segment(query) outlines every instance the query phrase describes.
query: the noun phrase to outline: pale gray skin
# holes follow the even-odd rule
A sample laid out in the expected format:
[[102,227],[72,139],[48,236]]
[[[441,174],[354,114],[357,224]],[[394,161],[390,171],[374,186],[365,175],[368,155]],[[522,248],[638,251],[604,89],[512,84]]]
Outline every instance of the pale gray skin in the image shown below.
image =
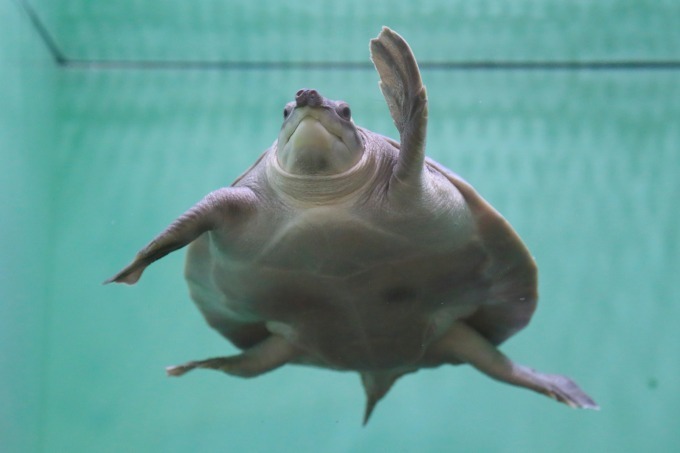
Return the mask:
[[372,58],[381,78],[380,86],[400,135],[400,143],[354,125],[347,104],[326,99],[314,90],[300,90],[284,112],[285,119],[278,139],[249,170],[229,187],[210,193],[139,252],[133,262],[108,281],[135,284],[148,264],[188,244],[185,274],[193,299],[209,324],[244,352],[233,356],[196,361],[166,369],[169,375],[179,376],[195,368],[209,368],[244,377],[256,376],[291,362],[360,373],[367,396],[364,424],[375,406],[400,376],[426,367],[467,363],[495,379],[542,393],[574,407],[597,408],[597,404],[568,377],[540,373],[512,362],[496,347],[528,324],[537,303],[537,270],[533,259],[511,226],[464,181],[424,155],[427,115],[427,98],[416,61],[406,41],[386,27],[370,45]]

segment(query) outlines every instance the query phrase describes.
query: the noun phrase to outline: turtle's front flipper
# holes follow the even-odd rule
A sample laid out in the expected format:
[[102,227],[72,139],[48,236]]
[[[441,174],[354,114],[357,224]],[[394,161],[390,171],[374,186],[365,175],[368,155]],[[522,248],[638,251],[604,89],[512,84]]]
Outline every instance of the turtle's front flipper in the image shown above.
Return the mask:
[[378,37],[370,41],[371,57],[380,76],[380,86],[389,108],[391,115],[400,134],[401,147],[397,166],[394,174],[397,179],[404,182],[412,183],[420,177],[424,163],[424,154],[427,120],[427,96],[414,55],[405,40],[396,33],[385,26]]
[[181,365],[166,367],[166,373],[171,376],[180,376],[196,368],[214,369],[229,374],[242,377],[254,377],[284,365],[299,355],[299,350],[282,337],[277,335],[272,335],[266,339],[241,353],[233,356],[213,358],[199,361],[194,361]]
[[105,281],[105,285],[112,282],[133,284],[137,282],[145,268],[155,261],[176,250],[185,246],[207,231],[241,221],[255,204],[255,196],[249,189],[241,188],[223,188],[209,194],[177,219],[145,247],[138,252],[134,260],[127,266],[111,278]]
[[527,388],[546,395],[575,408],[599,409],[598,405],[570,379],[564,376],[558,375],[543,374],[524,366],[515,364],[492,344],[476,331],[462,322],[458,322],[439,340],[433,344],[428,352],[428,359],[438,362],[466,362],[493,378],[514,385]]

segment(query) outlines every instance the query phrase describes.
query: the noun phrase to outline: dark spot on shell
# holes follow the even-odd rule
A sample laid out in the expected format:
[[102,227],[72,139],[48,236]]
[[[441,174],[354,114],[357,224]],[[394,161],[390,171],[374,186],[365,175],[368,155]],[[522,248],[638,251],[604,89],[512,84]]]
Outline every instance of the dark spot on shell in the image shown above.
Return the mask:
[[416,298],[417,294],[415,289],[403,286],[394,286],[396,287],[389,288],[383,292],[383,298],[387,304],[395,304],[412,301]]

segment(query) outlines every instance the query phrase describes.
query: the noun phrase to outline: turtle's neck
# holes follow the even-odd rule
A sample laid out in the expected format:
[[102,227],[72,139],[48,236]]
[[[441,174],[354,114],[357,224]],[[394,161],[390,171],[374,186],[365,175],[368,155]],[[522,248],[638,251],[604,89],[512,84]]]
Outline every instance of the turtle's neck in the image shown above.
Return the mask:
[[367,149],[357,164],[345,172],[335,175],[298,175],[287,172],[280,166],[276,154],[276,147],[273,147],[265,158],[265,163],[268,181],[274,191],[300,202],[306,203],[321,204],[340,201],[357,192],[362,188],[370,184],[377,171],[377,165],[374,158]]

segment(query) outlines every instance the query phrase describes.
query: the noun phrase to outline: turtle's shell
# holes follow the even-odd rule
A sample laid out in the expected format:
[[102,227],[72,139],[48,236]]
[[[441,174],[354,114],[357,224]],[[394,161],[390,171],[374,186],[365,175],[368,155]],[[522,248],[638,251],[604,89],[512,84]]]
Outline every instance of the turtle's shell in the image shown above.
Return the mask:
[[494,290],[490,301],[480,306],[466,322],[497,346],[527,325],[535,310],[538,298],[537,287],[537,267],[534,260],[515,231],[504,218],[465,181],[457,175],[428,158],[427,165],[445,175],[464,197],[475,217],[478,233],[482,242],[492,259],[489,265],[495,268],[489,270],[495,277]]
[[[533,259],[509,224],[462,179],[428,158],[424,167],[424,188],[406,197],[391,196],[389,181],[400,149],[397,142],[359,127],[366,147],[365,158],[351,174],[332,178],[300,178],[280,172],[273,148],[231,186],[247,188],[258,194],[260,206],[245,224],[227,234],[218,229],[206,233],[190,244],[185,272],[193,299],[210,324],[241,349],[253,346],[276,332],[307,353],[297,361],[332,368],[357,370],[431,366],[425,359],[427,347],[456,320],[463,320],[497,346],[527,324],[536,306],[536,269]],[[338,188],[360,184],[344,196],[337,196]],[[300,195],[315,193],[320,197],[300,201]],[[328,186],[331,196],[324,198],[325,191],[316,189]]]

